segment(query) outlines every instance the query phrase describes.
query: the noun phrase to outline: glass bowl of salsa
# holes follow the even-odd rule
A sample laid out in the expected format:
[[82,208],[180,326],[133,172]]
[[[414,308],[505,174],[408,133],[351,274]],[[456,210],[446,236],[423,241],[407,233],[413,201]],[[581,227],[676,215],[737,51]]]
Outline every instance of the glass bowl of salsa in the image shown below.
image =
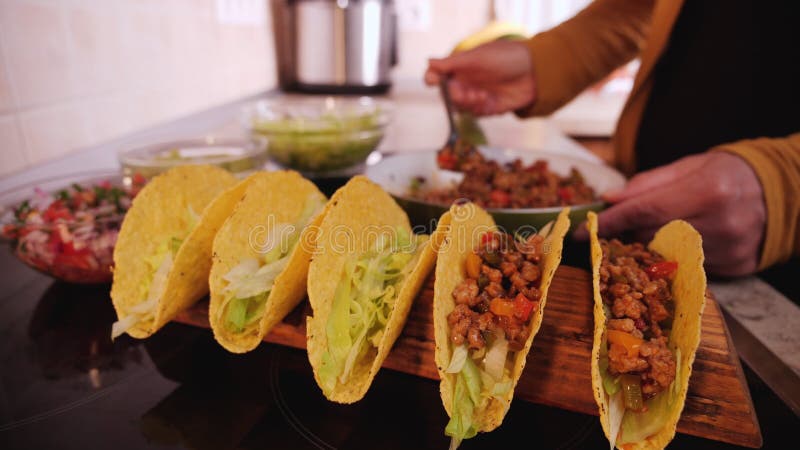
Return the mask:
[[0,193],[0,240],[7,244],[18,259],[30,267],[65,282],[81,284],[98,284],[110,282],[112,278],[113,250],[123,219],[133,199],[145,182],[142,177],[132,177],[126,184],[118,172],[91,172],[52,178],[39,182],[29,183],[4,192]]

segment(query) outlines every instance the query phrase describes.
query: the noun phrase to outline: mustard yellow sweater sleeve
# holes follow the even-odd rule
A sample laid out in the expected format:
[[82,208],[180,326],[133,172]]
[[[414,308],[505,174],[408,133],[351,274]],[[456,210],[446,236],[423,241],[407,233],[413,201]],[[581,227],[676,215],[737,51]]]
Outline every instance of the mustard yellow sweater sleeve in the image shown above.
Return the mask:
[[755,171],[762,185],[767,211],[767,223],[759,269],[762,270],[776,263],[785,261],[793,255],[800,255],[800,132],[784,138],[762,138],[740,141],[715,147],[714,151],[725,151],[738,155],[747,161]]
[[544,115],[549,114],[565,104],[589,86],[600,80],[614,70],[637,56],[648,34],[654,0],[596,0],[571,19],[552,29],[538,34],[527,41],[532,59],[536,86],[536,100],[531,106],[516,112],[521,116]]

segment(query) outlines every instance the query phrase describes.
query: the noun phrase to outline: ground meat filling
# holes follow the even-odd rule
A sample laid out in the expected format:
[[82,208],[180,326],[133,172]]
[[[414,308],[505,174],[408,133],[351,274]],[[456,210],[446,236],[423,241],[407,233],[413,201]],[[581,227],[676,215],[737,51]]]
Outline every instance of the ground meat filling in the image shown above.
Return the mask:
[[457,200],[466,198],[483,207],[492,208],[533,208],[587,204],[596,201],[595,192],[585,181],[581,173],[573,168],[567,176],[561,176],[549,170],[547,161],[539,160],[527,166],[519,159],[507,164],[500,164],[496,161],[486,159],[475,149],[465,149],[461,146],[454,149],[445,148],[437,155],[440,168],[464,172],[463,180],[456,187],[441,189],[425,189],[423,185],[411,190],[411,194],[425,201],[437,204],[448,205]]
[[659,255],[646,249],[642,244],[636,243],[626,245],[615,239],[610,241],[601,240],[603,257],[600,269],[600,290],[603,301],[609,307],[611,314],[607,324],[607,330],[615,330],[623,333],[608,333],[608,369],[611,375],[631,374],[640,376],[643,399],[651,398],[668,387],[675,378],[676,364],[674,355],[667,345],[668,338],[663,329],[671,325],[673,307],[670,283],[670,279],[677,267],[676,263],[666,261]]
[[541,275],[541,250],[543,239],[536,234],[525,240],[515,240],[512,236],[502,233],[486,233],[481,238],[481,243],[476,251],[469,254],[465,264],[466,277],[452,292],[455,308],[448,316],[451,339],[454,345],[466,345],[472,350],[478,351],[484,348],[495,333],[503,332],[511,351],[518,351],[523,348],[530,332],[528,323],[531,315],[537,310],[541,294],[538,288]]

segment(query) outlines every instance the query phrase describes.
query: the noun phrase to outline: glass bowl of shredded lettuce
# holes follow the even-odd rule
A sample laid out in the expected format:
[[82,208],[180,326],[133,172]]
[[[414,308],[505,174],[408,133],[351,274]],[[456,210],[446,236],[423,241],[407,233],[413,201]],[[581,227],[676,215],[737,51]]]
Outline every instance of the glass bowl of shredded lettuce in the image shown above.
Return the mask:
[[195,164],[204,164],[215,165],[227,170],[242,179],[256,171],[263,169],[267,161],[266,141],[262,138],[253,139],[221,137],[210,135],[203,138],[186,139],[174,141],[162,142],[125,151],[119,154],[119,159],[126,184],[135,177],[142,177],[147,180],[176,166]]
[[343,97],[308,97],[283,96],[260,101],[245,108],[243,120],[251,135],[266,138],[269,159],[284,167],[296,170],[308,175],[319,175],[336,174],[360,166],[377,147],[381,141],[390,118],[390,107],[388,103],[368,97],[353,98]]

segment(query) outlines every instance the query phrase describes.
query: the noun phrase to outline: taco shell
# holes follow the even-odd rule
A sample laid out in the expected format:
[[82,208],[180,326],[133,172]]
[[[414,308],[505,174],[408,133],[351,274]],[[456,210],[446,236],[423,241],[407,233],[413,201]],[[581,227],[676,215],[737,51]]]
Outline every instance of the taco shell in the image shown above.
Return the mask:
[[216,341],[227,350],[236,353],[244,353],[256,348],[273,326],[282,320],[305,297],[305,287],[312,247],[308,242],[313,242],[315,230],[324,213],[324,209],[316,214],[302,231],[298,242],[287,256],[288,261],[285,267],[275,279],[266,301],[264,311],[257,325],[240,333],[233,332],[224,325],[221,306],[224,300],[223,291],[228,284],[224,277],[245,258],[259,258],[263,254],[257,246],[252,244],[253,230],[268,226],[268,216],[277,224],[292,223],[302,215],[307,201],[324,202],[325,197],[312,182],[293,171],[257,172],[246,179],[246,189],[231,214],[221,227],[213,242],[213,261],[208,279],[210,290],[209,319]]
[[[449,416],[451,416],[455,384],[457,374],[444,372],[450,363],[452,354],[447,317],[455,306],[452,293],[456,286],[465,279],[465,262],[467,255],[479,245],[481,235],[486,232],[497,230],[494,219],[484,210],[471,202],[461,205],[455,205],[441,217],[435,233],[442,240],[437,257],[433,306],[435,341],[435,359],[440,379],[440,392],[443,404]],[[569,208],[564,208],[551,227],[544,243],[550,248],[545,253],[540,284],[541,298],[538,309],[530,318],[531,333],[523,349],[516,353],[511,374],[512,386],[502,398],[492,398],[482,410],[476,409],[473,415],[473,425],[478,432],[487,432],[496,428],[501,424],[513,398],[513,392],[525,366],[528,354],[542,321],[546,303],[548,290],[556,270],[560,264],[564,237],[570,227]]]
[[[632,432],[625,427],[647,427],[652,418],[642,414],[625,412],[616,443],[619,448],[632,449],[662,449],[672,440],[685,403],[692,366],[700,339],[702,314],[705,304],[706,278],[703,266],[704,258],[701,235],[688,223],[681,220],[674,220],[661,227],[647,247],[670,261],[675,261],[679,264],[672,283],[672,294],[675,308],[672,328],[670,332],[668,345],[676,354],[679,359],[676,369],[676,377],[669,389],[662,392],[653,399],[647,401],[651,411],[656,410],[650,402],[656,401],[667,402],[666,416],[662,417],[663,426],[644,438],[626,442],[623,438]],[[605,342],[604,336],[607,321],[599,286],[602,251],[599,240],[597,214],[589,212],[587,218],[587,226],[590,236],[594,300],[594,320],[595,324],[591,366],[593,394],[598,405],[601,424],[606,437],[611,441],[612,423],[608,397],[604,390],[599,366],[601,347]]]
[[[231,173],[214,166],[179,166],[152,179],[135,198],[123,222],[114,251],[114,273],[111,298],[120,321],[127,318],[130,308],[145,301],[149,279],[153,276],[145,258],[156,254],[161,246],[171,239],[186,236],[174,256],[173,264],[166,278],[166,287],[158,300],[151,321],[134,323],[126,332],[133,337],[145,339],[208,293],[207,277],[211,266],[211,244],[216,233],[241,195],[243,187]],[[193,228],[192,211],[201,212]]]
[[[316,251],[309,268],[307,289],[313,315],[307,318],[307,352],[318,386],[324,386],[319,372],[323,364],[323,356],[328,349],[326,327],[332,310],[334,296],[347,262],[358,257],[371,246],[380,230],[393,230],[399,227],[411,233],[408,217],[390,195],[364,176],[355,176],[332,196],[325,215],[320,224]],[[409,263],[415,265],[401,282],[390,314],[377,347],[370,345],[367,351],[356,361],[346,384],[337,380],[333,389],[323,394],[330,400],[341,403],[353,403],[363,398],[395,341],[401,332],[415,297],[433,266],[436,258],[430,239],[422,243]],[[342,242],[348,242],[347,250],[340,250]]]

